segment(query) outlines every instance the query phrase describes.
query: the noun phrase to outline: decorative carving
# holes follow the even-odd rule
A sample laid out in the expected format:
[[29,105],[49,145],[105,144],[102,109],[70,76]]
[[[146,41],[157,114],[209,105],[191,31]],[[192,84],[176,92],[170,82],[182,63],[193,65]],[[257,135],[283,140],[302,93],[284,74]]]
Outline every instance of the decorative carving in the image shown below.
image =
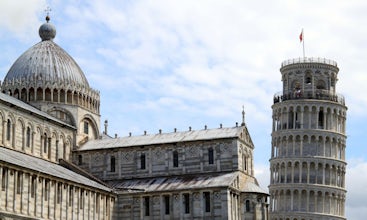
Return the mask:
[[200,197],[198,192],[194,192],[193,195],[194,200],[199,200]]
[[193,146],[195,147],[190,147],[189,150],[189,154],[191,157],[196,156],[197,156],[198,152],[198,151],[197,147]]
[[131,152],[125,152],[121,153],[122,158],[127,162],[129,162],[133,159],[132,158]]
[[134,204],[139,204],[140,202],[140,198],[134,198]]
[[162,152],[160,148],[156,148],[158,149],[155,149],[154,154],[156,160],[160,160],[162,156]]
[[221,198],[220,192],[219,191],[215,191],[214,194],[214,198],[218,200],[222,199]]
[[95,154],[94,157],[94,161],[97,163],[101,162],[102,158],[103,157],[99,154]]
[[160,203],[160,199],[159,196],[153,196],[153,204],[159,204]]
[[178,194],[174,194],[173,197],[175,201],[179,201],[179,195]]

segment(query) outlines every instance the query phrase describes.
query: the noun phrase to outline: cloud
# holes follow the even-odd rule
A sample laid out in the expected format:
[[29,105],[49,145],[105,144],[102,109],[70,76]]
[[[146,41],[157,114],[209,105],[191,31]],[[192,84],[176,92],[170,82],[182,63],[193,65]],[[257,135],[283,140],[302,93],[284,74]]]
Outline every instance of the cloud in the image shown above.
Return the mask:
[[[56,42],[72,55],[82,68],[92,86],[101,91],[102,118],[110,118],[110,131],[125,135],[130,131],[136,134],[142,134],[144,130],[156,132],[160,129],[171,131],[176,127],[180,130],[187,130],[189,126],[202,130],[205,124],[209,127],[218,127],[220,122],[225,126],[232,126],[241,119],[242,104],[246,112],[246,122],[255,145],[256,174],[263,188],[268,185],[268,160],[270,156],[271,108],[273,94],[283,89],[279,69],[283,60],[302,56],[302,46],[297,39],[302,27],[305,31],[306,56],[324,57],[336,60],[340,69],[337,91],[345,95],[348,108],[348,155],[364,157],[357,165],[348,165],[347,179],[348,195],[347,209],[348,219],[356,213],[360,216],[366,215],[366,208],[359,205],[365,195],[359,192],[366,183],[363,177],[356,178],[365,169],[365,148],[363,142],[366,131],[363,121],[366,117],[367,97],[365,66],[367,46],[365,42],[367,31],[363,22],[367,20],[367,2],[361,1],[250,1],[189,0],[185,1],[144,0],[128,1],[97,1],[52,0],[51,4],[53,17],[58,33]],[[4,53],[0,55],[1,65],[0,69],[5,74],[11,64],[23,51],[7,44],[6,38],[18,38],[25,49],[39,40],[37,33],[39,25],[43,22],[45,0],[29,0],[21,3],[5,0],[0,2],[0,40]]]
[[357,220],[361,219],[361,216],[367,216],[367,208],[365,202],[367,197],[367,193],[365,189],[367,185],[367,176],[363,175],[367,169],[367,161],[363,159],[357,159],[353,158],[348,160],[349,164],[347,168],[346,179],[347,198],[346,203],[346,214],[349,220]]
[[[11,35],[16,37],[21,40],[29,42],[30,37],[28,36],[33,36],[39,26],[39,19],[38,14],[42,15],[46,14],[41,12],[46,8],[46,0],[29,0],[20,2],[11,0],[2,0],[0,3],[0,27],[12,33]],[[0,33],[0,37],[8,37],[6,33]]]

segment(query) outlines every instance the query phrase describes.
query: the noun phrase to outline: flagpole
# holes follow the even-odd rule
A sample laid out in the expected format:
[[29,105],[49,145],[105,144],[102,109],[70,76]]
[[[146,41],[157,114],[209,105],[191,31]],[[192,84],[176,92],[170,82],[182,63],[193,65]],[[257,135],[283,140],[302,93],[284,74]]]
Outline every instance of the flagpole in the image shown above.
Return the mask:
[[303,29],[302,27],[302,36],[303,50],[303,58],[305,58],[305,49],[304,44],[305,41],[304,37],[305,39]]

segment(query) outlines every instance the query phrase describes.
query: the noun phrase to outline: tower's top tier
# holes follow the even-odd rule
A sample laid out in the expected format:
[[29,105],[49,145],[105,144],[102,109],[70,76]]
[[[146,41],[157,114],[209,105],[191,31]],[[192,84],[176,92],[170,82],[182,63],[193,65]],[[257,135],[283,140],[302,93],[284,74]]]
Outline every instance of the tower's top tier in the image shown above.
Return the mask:
[[322,58],[316,57],[318,58],[310,57],[305,57],[303,58],[297,58],[286,60],[282,62],[281,68],[291,65],[296,64],[310,64],[314,63],[319,64],[324,64],[333,66],[337,68],[337,62],[329,59]]
[[299,58],[287,60],[282,63],[280,70],[282,75],[283,91],[276,94],[274,98],[275,103],[287,100],[302,99],[314,99],[334,101],[344,105],[344,99],[342,95],[336,94],[336,84],[338,79],[337,76],[339,69],[335,61],[323,58],[311,58],[305,57],[303,58]]

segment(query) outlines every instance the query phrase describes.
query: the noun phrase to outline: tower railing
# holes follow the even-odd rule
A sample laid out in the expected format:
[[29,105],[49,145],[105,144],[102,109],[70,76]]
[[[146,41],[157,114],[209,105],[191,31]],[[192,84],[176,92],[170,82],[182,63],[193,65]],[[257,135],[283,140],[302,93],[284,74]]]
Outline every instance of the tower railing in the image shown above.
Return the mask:
[[310,99],[323,100],[335,102],[340,104],[345,105],[345,100],[343,95],[326,90],[316,89],[318,90],[300,90],[279,92],[274,95],[274,104],[277,103],[289,100],[306,99]]
[[281,67],[282,67],[293,64],[302,63],[321,63],[336,66],[337,68],[337,62],[332,60],[318,57],[299,57],[301,58],[296,58],[283,61],[281,65]]

